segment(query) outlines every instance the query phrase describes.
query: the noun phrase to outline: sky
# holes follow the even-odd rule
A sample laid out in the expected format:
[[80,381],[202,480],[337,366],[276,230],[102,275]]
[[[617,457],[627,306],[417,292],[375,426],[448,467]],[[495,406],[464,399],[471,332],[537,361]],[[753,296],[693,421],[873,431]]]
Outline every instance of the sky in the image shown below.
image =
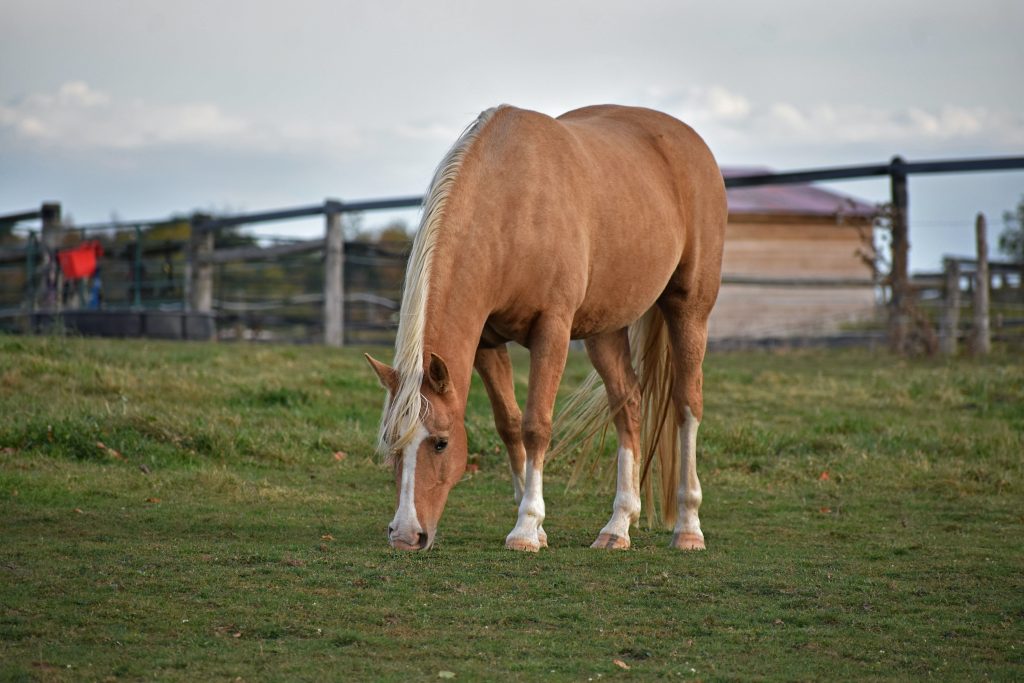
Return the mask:
[[[1024,3],[1019,0],[860,0],[855,2],[607,0],[486,2],[423,0],[412,2],[167,0],[0,0],[0,214],[27,210],[46,200],[58,200],[78,224],[109,219],[150,219],[195,211],[238,212],[320,203],[324,198],[357,199],[421,194],[445,150],[480,110],[504,102],[554,115],[588,104],[611,102],[658,108],[690,123],[704,136],[722,166],[761,166],[781,170],[888,161],[896,153],[909,160],[1024,154],[1024,40]],[[972,254],[975,213],[986,212],[993,235],[1002,230],[1002,214],[1024,197],[1024,171],[911,178],[911,269],[936,270],[943,254]],[[887,179],[836,183],[829,187],[873,202],[888,199]],[[309,223],[272,225],[274,234],[298,234],[320,229]],[[396,216],[365,216],[368,227]]]

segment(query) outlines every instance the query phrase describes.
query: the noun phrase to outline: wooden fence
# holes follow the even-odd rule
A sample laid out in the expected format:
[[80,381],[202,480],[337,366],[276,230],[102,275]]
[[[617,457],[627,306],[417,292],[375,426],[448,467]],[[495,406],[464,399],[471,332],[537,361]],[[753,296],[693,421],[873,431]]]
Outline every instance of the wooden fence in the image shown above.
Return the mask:
[[[340,228],[343,213],[418,207],[421,197],[402,197],[349,203],[330,199],[315,205],[233,216],[195,215],[188,219],[189,229],[181,258],[181,301],[176,304],[164,303],[165,308],[176,306],[186,322],[190,316],[223,316],[284,305],[319,306],[321,323],[318,336],[326,345],[339,346],[352,336],[346,333],[345,302],[393,310],[397,298],[364,291],[345,294],[346,245]],[[1024,157],[1012,157],[913,162],[894,157],[890,163],[732,177],[725,180],[728,187],[787,184],[883,176],[890,177],[891,193],[892,270],[883,282],[858,282],[855,286],[886,288],[889,314],[888,337],[894,350],[905,351],[914,294],[907,267],[908,243],[908,176],[912,174],[952,173],[1024,169]],[[266,263],[307,256],[320,257],[323,265],[318,292],[307,291],[274,301],[254,302],[216,301],[214,294],[217,268],[230,264],[255,262]],[[42,217],[41,239],[31,232],[20,256],[26,265],[23,279],[24,303],[19,310],[5,311],[5,315],[60,315],[62,297],[45,299],[41,308],[37,284],[42,277],[49,292],[60,277],[53,258],[60,243],[59,206],[47,205],[39,211],[0,217],[0,223]],[[320,239],[267,246],[217,247],[216,234],[226,228],[315,216],[324,217],[324,236]],[[145,308],[146,279],[144,275],[146,250],[140,226],[161,224],[168,221],[150,221],[74,227],[77,232],[129,229],[135,231],[129,293],[124,308],[132,312]],[[723,281],[728,284],[766,285],[729,279],[728,273]],[[372,323],[383,329],[394,325],[390,319]],[[768,286],[787,286],[782,280]],[[11,254],[0,253],[0,262]]]
[[1001,261],[990,261],[987,256],[987,227],[985,217],[979,213],[975,225],[977,254],[974,258],[946,256],[943,260],[943,271],[917,274],[911,282],[923,310],[936,327],[939,350],[946,355],[953,355],[959,352],[961,342],[965,342],[968,352],[977,355],[989,353],[993,339],[1006,342],[1024,343],[1024,263]]

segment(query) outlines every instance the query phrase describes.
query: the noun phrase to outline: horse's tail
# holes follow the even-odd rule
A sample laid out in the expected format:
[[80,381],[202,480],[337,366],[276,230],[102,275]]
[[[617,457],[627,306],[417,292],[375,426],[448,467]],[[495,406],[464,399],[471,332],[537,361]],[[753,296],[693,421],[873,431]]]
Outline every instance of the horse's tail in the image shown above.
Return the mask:
[[[644,454],[641,484],[649,523],[653,524],[656,516],[654,502],[654,478],[658,479],[661,522],[670,527],[674,524],[676,515],[676,498],[680,474],[678,433],[680,424],[678,411],[672,398],[672,352],[665,321],[659,309],[655,306],[629,327],[629,334],[632,362],[639,379],[641,394],[641,449]],[[584,473],[594,473],[604,463],[612,465],[610,471],[615,472],[614,463],[601,458],[603,442],[614,415],[623,406],[609,406],[606,392],[596,371],[592,371],[576,391],[571,395],[556,421],[555,430],[561,438],[551,453],[552,458],[565,451],[578,441],[582,451],[576,460],[570,484],[575,483]],[[593,442],[600,434],[600,444]]]

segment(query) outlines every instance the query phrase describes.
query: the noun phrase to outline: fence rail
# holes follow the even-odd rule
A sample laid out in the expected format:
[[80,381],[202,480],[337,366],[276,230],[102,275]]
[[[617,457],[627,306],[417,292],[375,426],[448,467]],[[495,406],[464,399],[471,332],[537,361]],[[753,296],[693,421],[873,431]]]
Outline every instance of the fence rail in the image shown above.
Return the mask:
[[[226,319],[251,314],[289,310],[295,314],[278,316],[284,321],[306,316],[325,344],[340,345],[349,337],[345,329],[392,331],[399,291],[347,291],[353,279],[346,274],[369,266],[401,268],[402,254],[356,253],[363,246],[343,241],[340,217],[347,213],[420,207],[422,196],[348,201],[329,199],[317,204],[226,216],[197,214],[183,218],[86,224],[70,229],[81,237],[91,233],[112,246],[112,256],[104,260],[106,291],[111,295],[103,306],[136,310],[155,306],[203,316],[218,313]],[[758,287],[885,287],[889,293],[889,340],[894,347],[901,350],[909,328],[907,303],[914,296],[907,269],[907,176],[915,174],[1024,170],[1024,156],[944,160],[906,161],[897,156],[885,163],[726,177],[726,187],[788,184],[889,176],[891,184],[892,271],[882,283],[863,278],[771,278],[724,275],[724,284]],[[0,273],[7,291],[9,280],[19,294],[19,301],[0,301],[0,309],[50,315],[61,314],[67,283],[60,284],[55,252],[66,243],[60,229],[60,204],[47,203],[36,210],[0,216],[0,227],[41,219],[43,227],[30,231],[24,245],[0,247],[0,261],[21,274]],[[217,236],[234,227],[324,216],[324,237],[269,246],[217,244]],[[267,280],[248,279],[246,262],[295,267],[300,274],[294,282],[281,275],[275,281],[308,291],[265,292]],[[156,232],[185,225],[185,239],[176,244],[148,238]],[[87,287],[77,283],[79,306],[89,301]],[[298,281],[316,274],[317,282]]]

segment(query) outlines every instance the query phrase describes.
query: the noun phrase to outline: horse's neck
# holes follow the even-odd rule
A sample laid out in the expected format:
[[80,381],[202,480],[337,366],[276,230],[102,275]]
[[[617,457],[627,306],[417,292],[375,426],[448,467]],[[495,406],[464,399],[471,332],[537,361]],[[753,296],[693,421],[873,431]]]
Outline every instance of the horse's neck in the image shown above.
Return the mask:
[[443,359],[447,366],[455,389],[464,404],[468,394],[473,368],[474,359],[487,314],[483,308],[468,306],[459,302],[465,301],[465,297],[449,297],[444,289],[440,288],[439,292],[428,299],[426,323],[424,333],[424,349],[426,354],[435,353]]

